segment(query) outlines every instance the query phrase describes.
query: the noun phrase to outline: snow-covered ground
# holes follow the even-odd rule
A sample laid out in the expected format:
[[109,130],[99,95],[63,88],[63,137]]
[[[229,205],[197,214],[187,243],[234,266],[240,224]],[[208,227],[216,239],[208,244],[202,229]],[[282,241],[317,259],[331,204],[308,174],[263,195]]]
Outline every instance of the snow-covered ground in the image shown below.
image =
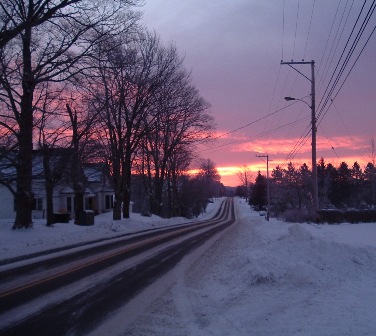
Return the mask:
[[13,258],[18,256],[27,255],[41,251],[64,247],[100,239],[114,237],[125,234],[172,225],[200,220],[214,216],[220,205],[222,200],[218,199],[213,203],[209,203],[205,213],[197,218],[190,220],[182,218],[163,219],[156,216],[147,217],[132,213],[130,215],[130,219],[125,219],[118,221],[112,221],[112,212],[105,213],[94,217],[94,226],[79,226],[74,224],[72,219],[69,223],[57,223],[50,227],[45,226],[47,220],[34,219],[32,229],[24,229],[12,231],[13,220],[0,220],[0,260]]
[[[370,224],[315,225],[307,224],[291,224],[272,219],[268,222],[250,209],[244,200],[235,199],[238,217],[237,223],[222,234],[214,238],[186,257],[174,268],[128,304],[115,312],[91,334],[98,335],[275,335],[376,335],[376,223]],[[111,220],[97,217],[94,227],[80,227],[69,224],[58,224],[52,229],[35,223],[35,229],[12,232],[2,224],[0,230],[0,243],[1,259],[59,245],[75,243],[82,239],[93,239],[160,225],[166,221],[154,217],[146,218],[134,214],[130,220],[113,225]],[[211,204],[206,216],[213,215],[218,203]],[[170,220],[171,225],[178,220]]]

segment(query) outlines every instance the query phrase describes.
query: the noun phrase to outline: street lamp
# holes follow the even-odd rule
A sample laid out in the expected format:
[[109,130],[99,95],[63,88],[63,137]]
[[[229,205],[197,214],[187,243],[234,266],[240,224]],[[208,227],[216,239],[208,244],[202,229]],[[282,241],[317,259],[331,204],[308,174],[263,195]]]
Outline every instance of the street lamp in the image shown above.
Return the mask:
[[[311,119],[312,129],[312,164],[313,184],[313,203],[315,215],[315,219],[317,222],[318,218],[318,211],[319,207],[318,202],[318,189],[317,174],[316,151],[316,136],[317,130],[316,123],[315,108],[315,104],[314,95],[312,95],[312,104],[311,106],[305,101],[301,99],[290,97],[283,98],[287,101],[300,101],[305,103],[311,110],[311,115],[312,121]],[[314,94],[314,89],[313,92]]]
[[295,98],[288,96],[289,97],[284,97],[284,100],[289,101],[300,101],[304,103],[308,106],[310,107],[308,108],[312,108],[307,102],[301,99]]

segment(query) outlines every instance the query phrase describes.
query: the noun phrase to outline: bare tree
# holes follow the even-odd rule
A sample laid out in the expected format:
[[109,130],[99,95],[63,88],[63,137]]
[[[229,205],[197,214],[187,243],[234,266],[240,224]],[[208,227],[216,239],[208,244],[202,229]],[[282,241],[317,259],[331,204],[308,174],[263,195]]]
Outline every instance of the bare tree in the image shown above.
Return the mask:
[[221,177],[217,170],[216,165],[212,160],[208,159],[202,159],[199,164],[199,171],[197,175],[200,180],[202,181],[202,185],[205,191],[205,195],[207,198],[211,198],[215,196],[216,196],[216,188],[220,182]]
[[193,152],[189,148],[189,146],[183,145],[178,145],[172,152],[169,158],[168,163],[167,183],[168,211],[168,217],[181,216],[183,215],[182,211],[184,205],[182,201],[182,182],[188,174],[187,173],[190,165],[193,158]]
[[253,181],[253,176],[249,168],[245,165],[244,165],[242,166],[241,166],[237,173],[237,175],[242,187],[244,187],[245,191],[245,197],[246,201],[248,201],[249,191],[250,186],[252,179]]
[[7,123],[3,120],[12,119],[15,123],[15,129],[14,133],[17,139],[17,158],[16,162],[17,181],[16,202],[17,208],[15,222],[13,228],[29,227],[32,225],[31,214],[33,196],[31,183],[32,176],[33,123],[35,108],[35,90],[43,83],[51,81],[63,81],[91,65],[84,60],[92,53],[94,44],[99,40],[106,39],[109,33],[113,34],[121,31],[139,16],[125,15],[130,6],[138,1],[134,0],[115,1],[36,1],[5,0],[1,3],[0,10],[0,47],[0,102],[5,109],[2,125]]
[[23,0],[3,0],[0,5],[0,49],[5,47],[6,44],[19,35],[25,30],[30,27],[35,27],[41,25],[47,21],[57,19],[64,8],[84,1],[81,0],[44,1],[37,1],[28,3]]
[[136,152],[145,136],[153,126],[158,114],[155,108],[156,99],[161,96],[160,91],[163,91],[165,85],[174,74],[179,65],[176,61],[176,52],[174,48],[164,48],[155,33],[140,31],[135,35],[133,40],[121,39],[114,39],[112,44],[118,47],[110,49],[105,45],[105,50],[99,49],[99,58],[98,70],[101,80],[96,99],[97,110],[101,113],[103,125],[103,139],[107,154],[107,159],[111,165],[111,172],[115,191],[114,214],[114,220],[121,219],[121,203],[123,203],[123,218],[129,218],[129,213],[131,174],[132,167]]
[[71,160],[71,155],[67,145],[66,137],[67,129],[63,122],[60,121],[57,115],[61,109],[60,98],[62,88],[60,86],[53,90],[54,85],[45,85],[39,93],[38,102],[36,106],[35,120],[36,128],[39,134],[38,139],[39,150],[35,157],[42,157],[43,174],[46,196],[46,214],[47,226],[51,226],[54,222],[53,193],[56,186],[62,179],[68,167]]
[[83,164],[89,161],[90,152],[87,149],[94,140],[96,133],[96,127],[98,120],[98,112],[90,109],[83,101],[82,95],[80,99],[75,98],[74,101],[66,101],[66,110],[68,117],[66,124],[71,131],[71,138],[70,145],[72,158],[71,159],[71,180],[75,194],[74,201],[75,223],[80,225],[80,214],[84,209],[84,201],[85,179],[83,175]]
[[[157,114],[151,127],[151,131],[146,135],[147,139],[147,147],[145,151],[148,155],[152,169],[148,169],[148,178],[153,187],[153,194],[151,207],[153,213],[161,216],[163,192],[165,186],[166,178],[171,173],[169,169],[174,167],[174,163],[170,159],[177,155],[176,151],[183,147],[186,151],[189,145],[193,153],[194,143],[203,138],[209,137],[213,129],[212,118],[207,111],[209,104],[200,96],[198,92],[190,83],[189,75],[183,69],[179,70],[171,81],[165,83],[164,88],[157,100],[155,107]],[[171,167],[168,163],[172,163]]]
[[369,150],[371,159],[370,163],[368,163],[367,168],[368,177],[370,181],[371,187],[372,203],[374,207],[376,203],[376,154],[376,150],[375,139],[373,138],[369,141],[371,142]]

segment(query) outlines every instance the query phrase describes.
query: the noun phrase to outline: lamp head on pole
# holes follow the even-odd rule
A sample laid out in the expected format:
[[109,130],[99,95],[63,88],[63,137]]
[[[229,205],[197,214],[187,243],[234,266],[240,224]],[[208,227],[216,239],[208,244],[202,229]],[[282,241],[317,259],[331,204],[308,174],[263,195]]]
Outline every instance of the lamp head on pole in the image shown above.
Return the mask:
[[292,101],[296,100],[296,98],[290,97],[285,97],[283,98],[287,101]]

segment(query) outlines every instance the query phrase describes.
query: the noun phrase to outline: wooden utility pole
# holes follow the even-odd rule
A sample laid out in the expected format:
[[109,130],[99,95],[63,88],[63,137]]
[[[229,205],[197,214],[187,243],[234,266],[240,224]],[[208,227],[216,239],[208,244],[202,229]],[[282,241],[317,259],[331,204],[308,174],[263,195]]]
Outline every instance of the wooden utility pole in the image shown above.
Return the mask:
[[[312,138],[312,162],[313,196],[313,204],[315,216],[315,220],[318,221],[318,212],[319,208],[318,193],[317,170],[316,145],[316,138],[317,128],[316,124],[315,99],[315,74],[314,70],[315,62],[313,61],[306,61],[295,62],[293,61],[289,62],[285,62],[281,61],[281,64],[287,64],[296,71],[311,82],[311,104],[310,106],[304,101],[300,99],[288,97],[284,98],[287,100],[299,100],[305,103],[309,106],[311,110]],[[309,78],[291,65],[295,65],[296,64],[311,64],[311,78]]]

